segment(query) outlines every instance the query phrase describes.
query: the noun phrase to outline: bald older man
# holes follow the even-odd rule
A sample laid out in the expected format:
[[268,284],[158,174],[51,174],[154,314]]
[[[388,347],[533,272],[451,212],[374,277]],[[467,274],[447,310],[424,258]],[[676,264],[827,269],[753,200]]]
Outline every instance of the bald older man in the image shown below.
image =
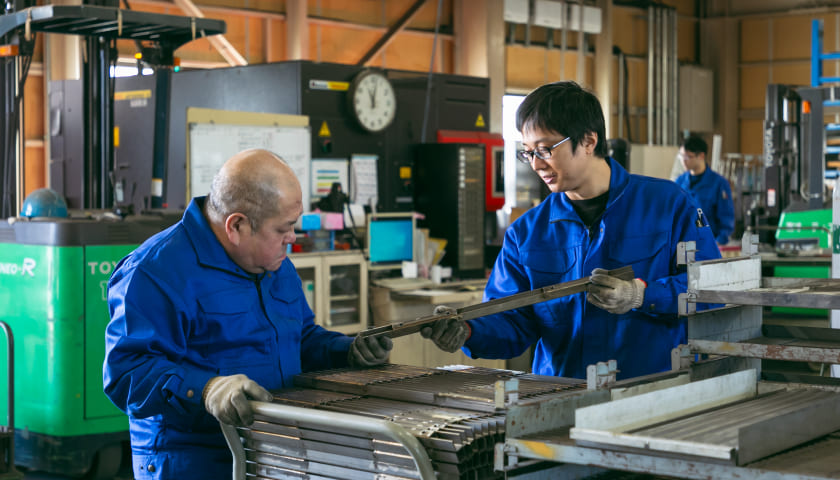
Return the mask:
[[292,377],[302,371],[348,366],[368,366],[384,362],[392,345],[389,338],[353,338],[315,326],[296,271],[286,255],[287,246],[295,241],[294,225],[303,211],[300,185],[291,168],[271,152],[256,149],[242,152],[229,159],[215,176],[208,196],[194,198],[178,223],[147,240],[118,264],[109,282],[108,298],[111,320],[106,330],[106,353],[104,365],[104,392],[129,418],[134,475],[138,479],[230,478],[232,461],[217,420],[236,425],[249,425],[254,419],[248,400],[271,401],[269,390],[292,386]]

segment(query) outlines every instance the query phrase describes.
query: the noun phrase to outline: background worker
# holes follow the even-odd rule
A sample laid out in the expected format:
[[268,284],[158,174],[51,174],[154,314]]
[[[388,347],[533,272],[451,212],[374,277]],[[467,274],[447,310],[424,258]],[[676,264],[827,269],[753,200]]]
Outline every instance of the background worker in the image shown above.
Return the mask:
[[[604,118],[598,98],[573,82],[558,82],[539,87],[526,97],[517,112],[516,124],[523,137],[523,150],[517,153],[520,160],[528,163],[553,192],[542,202],[524,213],[509,227],[484,292],[485,302],[558,283],[589,277],[592,283],[588,293],[577,294],[463,322],[457,318],[442,319],[420,331],[440,348],[450,352],[461,348],[471,358],[515,358],[535,343],[532,373],[585,379],[587,365],[615,358],[622,379],[671,369],[670,349],[686,341],[685,323],[678,316],[678,294],[686,291],[686,272],[676,264],[678,242],[697,241],[697,261],[721,257],[703,214],[696,208],[689,194],[669,180],[632,175],[607,155]],[[606,275],[605,271],[631,265],[637,279],[622,280]]]
[[104,392],[129,418],[134,475],[136,479],[159,478],[230,479],[233,461],[217,421],[248,426],[254,419],[248,400],[271,401],[269,390],[292,386],[292,377],[302,371],[347,366],[366,366],[384,363],[393,344],[387,337],[351,338],[315,325],[294,266],[286,256],[287,247],[295,241],[294,224],[303,212],[301,188],[291,168],[275,155],[265,150],[245,150],[227,161],[214,178],[208,196],[194,198],[178,223],[147,240],[118,264],[109,282],[108,298],[111,320],[106,330],[106,353],[104,367]]
[[702,138],[692,135],[685,139],[679,148],[679,158],[686,171],[675,180],[677,184],[690,193],[706,216],[717,243],[721,245],[728,243],[729,237],[734,230],[735,223],[734,208],[730,184],[728,180],[713,170],[707,165],[706,158],[708,149],[707,144]]

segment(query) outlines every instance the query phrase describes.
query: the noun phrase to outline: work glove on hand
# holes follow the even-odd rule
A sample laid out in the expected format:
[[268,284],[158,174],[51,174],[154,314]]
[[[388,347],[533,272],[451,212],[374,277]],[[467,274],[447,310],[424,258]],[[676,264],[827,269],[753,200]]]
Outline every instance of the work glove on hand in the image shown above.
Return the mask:
[[350,347],[348,354],[348,361],[351,366],[358,367],[365,367],[378,365],[386,362],[393,345],[391,338],[383,335],[379,336],[356,337]]
[[269,392],[243,374],[238,374],[229,376],[219,376],[211,378],[204,387],[202,397],[205,409],[220,421],[224,423],[236,426],[247,426],[253,423],[253,412],[250,405],[249,400],[255,400],[267,402],[272,401],[273,397]]
[[646,285],[641,279],[623,280],[609,275],[606,269],[597,268],[592,271],[587,298],[590,303],[613,314],[623,314],[634,308],[640,307],[643,303]]
[[[468,324],[463,320],[455,316],[436,320],[432,325],[423,327],[420,332],[423,337],[431,339],[437,347],[446,352],[454,352],[462,347],[471,334],[471,330]],[[456,310],[442,305],[434,308],[434,315],[449,313],[456,315]]]

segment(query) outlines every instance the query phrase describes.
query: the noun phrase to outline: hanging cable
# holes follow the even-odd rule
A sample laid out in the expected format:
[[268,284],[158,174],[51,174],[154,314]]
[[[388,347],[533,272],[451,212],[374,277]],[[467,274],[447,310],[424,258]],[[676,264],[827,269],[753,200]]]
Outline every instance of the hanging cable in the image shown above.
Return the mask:
[[438,39],[440,24],[440,18],[442,7],[442,0],[438,0],[436,14],[435,27],[430,65],[427,82],[427,88],[425,102],[422,128],[420,142],[425,143],[430,104],[430,99],[432,84],[432,77],[434,70],[435,56]]

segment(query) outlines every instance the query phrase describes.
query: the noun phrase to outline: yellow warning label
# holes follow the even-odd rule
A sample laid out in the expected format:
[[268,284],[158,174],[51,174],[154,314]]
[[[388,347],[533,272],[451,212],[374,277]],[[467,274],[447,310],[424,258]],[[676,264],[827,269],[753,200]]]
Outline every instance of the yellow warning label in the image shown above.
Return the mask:
[[114,93],[114,100],[117,101],[125,100],[142,99],[146,99],[151,98],[152,95],[151,90],[133,90],[131,91],[123,91]]
[[479,113],[476,121],[475,124],[476,127],[485,127],[485,122],[482,115],[480,114]]
[[113,143],[114,147],[119,147],[120,145],[120,141],[119,132],[120,134],[119,126],[114,126],[113,131]]
[[399,178],[402,179],[410,179],[411,177],[411,167],[405,166],[399,168]]
[[320,137],[330,137],[331,133],[329,129],[326,121],[324,121],[321,126],[318,135]]
[[320,90],[343,91],[348,91],[350,83],[341,81],[332,81],[312,79],[308,82],[311,89]]

